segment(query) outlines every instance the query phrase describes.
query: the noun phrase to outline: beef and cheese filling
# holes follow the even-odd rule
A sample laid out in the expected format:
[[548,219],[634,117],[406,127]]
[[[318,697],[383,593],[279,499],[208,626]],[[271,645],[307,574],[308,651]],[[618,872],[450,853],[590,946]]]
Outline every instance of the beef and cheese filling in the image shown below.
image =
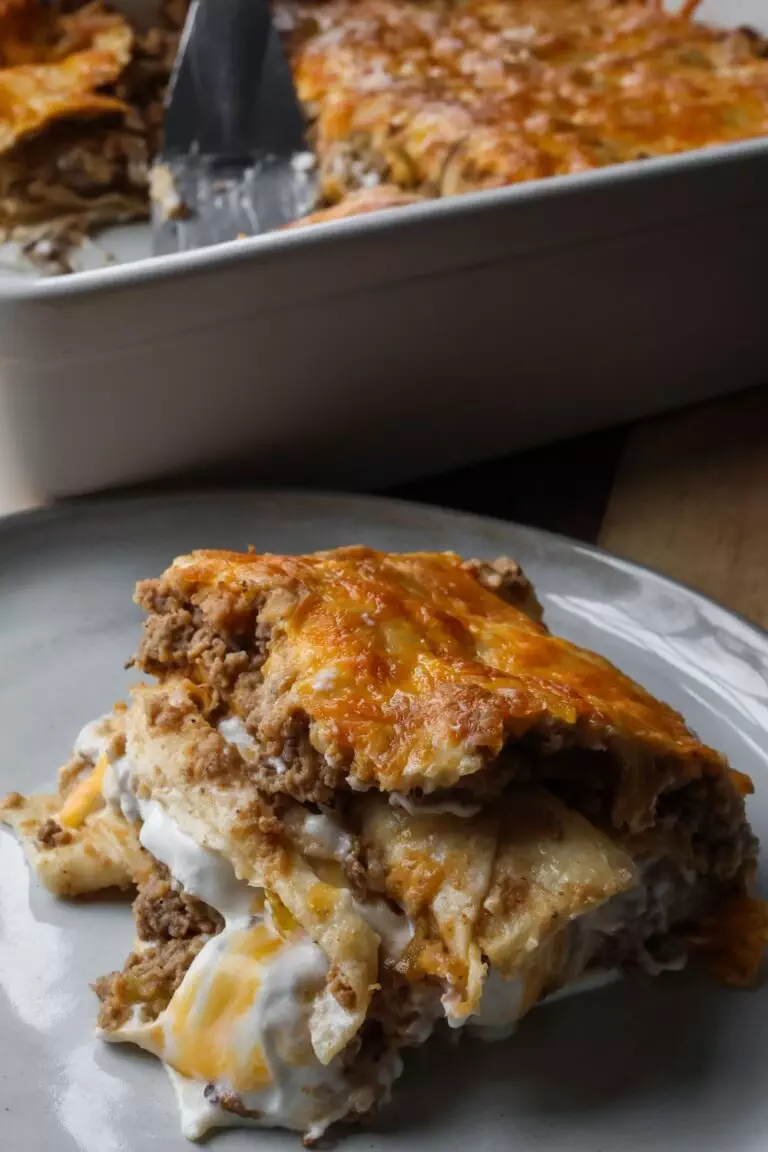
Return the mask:
[[165,0],[157,5],[152,28],[135,27],[127,17],[98,0],[72,4],[66,0],[10,0],[0,8],[0,240],[18,240],[42,266],[61,271],[70,270],[69,256],[76,241],[100,227],[149,216],[149,172],[161,142],[164,93],[174,61],[188,0]]
[[135,907],[138,945],[125,970],[99,982],[97,989],[103,1000],[100,1024],[104,1039],[136,1043],[165,1061],[178,1095],[184,1134],[195,1139],[210,1128],[240,1121],[298,1129],[311,1137],[319,1136],[331,1122],[349,1114],[367,1111],[378,1096],[385,1094],[400,1065],[392,1051],[383,1051],[370,1061],[370,1080],[360,1084],[347,1068],[343,1050],[323,1064],[312,1046],[312,1025],[328,985],[329,959],[273,894],[238,880],[227,859],[201,847],[178,827],[158,803],[140,800],[144,817],[138,839],[160,864],[141,888]]
[[290,1127],[315,1140],[332,1122],[357,1118],[387,1099],[406,1052],[445,1025],[493,1040],[509,1034],[532,1007],[637,971],[652,975],[682,968],[692,955],[703,957],[729,983],[753,980],[768,933],[765,908],[749,894],[757,852],[743,804],[750,783],[690,732],[681,718],[601,658],[547,632],[533,588],[513,561],[464,561],[452,554],[383,554],[359,547],[297,557],[201,552],[178,559],[160,579],[140,583],[136,598],[149,614],[135,664],[154,681],[135,686],[127,703],[83,730],[54,796],[6,798],[2,817],[17,830],[42,881],[61,895],[135,883],[136,944],[123,969],[98,981],[99,1033],[106,1040],[137,1044],[164,1062],[176,1087],[185,1135],[194,1138],[225,1124]]
[[322,0],[273,0],[299,95],[310,118],[325,202],[355,205],[358,194],[394,185],[405,194],[440,197],[566,174],[763,135],[768,127],[768,67],[764,40],[746,28],[716,28],[696,19],[699,0],[676,4],[653,0]]

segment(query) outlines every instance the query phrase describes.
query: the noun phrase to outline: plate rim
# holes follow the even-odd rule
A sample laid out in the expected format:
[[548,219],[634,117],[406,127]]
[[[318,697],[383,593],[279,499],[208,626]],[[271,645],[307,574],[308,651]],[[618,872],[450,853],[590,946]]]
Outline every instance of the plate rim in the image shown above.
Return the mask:
[[385,494],[302,487],[231,485],[195,485],[188,488],[154,489],[150,491],[121,493],[113,491],[92,494],[34,508],[28,508],[0,516],[0,547],[17,531],[88,514],[112,506],[116,512],[126,507],[140,511],[142,507],[163,504],[186,504],[199,500],[265,497],[288,501],[292,500],[342,503],[362,505],[368,503],[395,509],[409,508],[421,513],[438,514],[455,520],[519,531],[544,538],[578,551],[601,563],[610,562],[628,572],[637,572],[661,584],[683,592],[697,601],[736,621],[753,634],[756,643],[768,653],[768,628],[695,587],[648,564],[625,557],[601,546],[562,533],[517,521]]

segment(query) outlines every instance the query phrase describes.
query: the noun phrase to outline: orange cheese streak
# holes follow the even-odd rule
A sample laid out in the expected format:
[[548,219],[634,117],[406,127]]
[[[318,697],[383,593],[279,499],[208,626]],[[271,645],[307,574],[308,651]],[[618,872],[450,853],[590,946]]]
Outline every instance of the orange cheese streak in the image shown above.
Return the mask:
[[58,821],[63,827],[76,828],[82,825],[87,817],[102,801],[102,787],[108,763],[107,757],[103,754],[94,766],[67,797],[57,816]]
[[235,934],[218,958],[212,973],[204,969],[191,975],[174,997],[163,1021],[155,1025],[152,1031],[152,1040],[160,1055],[182,1074],[197,1080],[228,1084],[238,1092],[258,1091],[271,1081],[263,1051],[257,1046],[238,1045],[238,1031],[245,1026],[260,989],[264,963],[276,955],[284,945],[261,924]]
[[226,626],[227,610],[239,616],[260,606],[275,618],[268,659],[263,668],[265,710],[261,722],[263,738],[274,738],[296,711],[309,717],[312,744],[337,762],[347,763],[359,779],[387,788],[448,786],[482,766],[477,757],[497,754],[508,738],[524,734],[542,720],[576,732],[580,742],[599,748],[614,739],[629,741],[655,755],[668,755],[686,764],[692,774],[724,768],[722,757],[700,743],[677,712],[657,700],[604,659],[555,636],[481,584],[453,553],[383,554],[360,546],[299,557],[200,551],[176,561],[161,580],[162,590],[179,596]]
[[434,196],[492,187],[759,136],[768,132],[768,67],[759,38],[743,30],[718,29],[692,21],[697,4],[691,0],[676,14],[645,0],[300,0],[299,4],[275,3],[294,15],[287,43],[299,94],[314,120],[325,197],[332,202],[376,181]]

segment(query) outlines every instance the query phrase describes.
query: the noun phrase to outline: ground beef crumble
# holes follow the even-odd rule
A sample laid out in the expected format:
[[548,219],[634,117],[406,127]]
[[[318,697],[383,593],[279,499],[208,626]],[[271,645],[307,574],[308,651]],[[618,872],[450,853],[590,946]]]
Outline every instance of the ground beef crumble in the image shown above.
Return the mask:
[[91,761],[80,755],[74,755],[60,769],[58,777],[58,788],[61,796],[66,797],[74,788],[84,773],[91,771],[93,766]]
[[262,1112],[256,1109],[249,1109],[234,1091],[218,1089],[215,1084],[207,1084],[204,1092],[205,1098],[210,1102],[233,1114],[245,1119],[260,1120],[262,1116]]
[[251,778],[250,767],[244,760],[236,746],[228,743],[214,729],[201,729],[201,735],[190,752],[189,771],[190,780],[235,781],[246,775]]
[[328,972],[328,988],[334,998],[341,1007],[347,1011],[354,1012],[357,1007],[357,993],[334,964]]
[[70,844],[73,838],[71,832],[63,827],[53,818],[48,818],[41,823],[36,834],[36,838],[39,846],[44,849],[50,849]]
[[134,903],[133,909],[138,937],[144,941],[161,941],[175,939],[188,939],[195,936],[217,934],[223,927],[223,920],[217,912],[198,899],[174,887],[167,869],[162,864],[156,864],[154,872],[143,885]]
[[144,625],[142,637],[134,663],[149,674],[162,676],[175,671],[205,686],[211,693],[211,707],[216,707],[230,698],[240,677],[258,671],[266,658],[269,630],[258,621],[262,602],[231,599],[219,605],[207,604],[205,615],[197,605],[181,600],[169,592],[162,579],[142,581],[136,590],[136,602],[150,614]]
[[209,938],[203,935],[181,940],[168,940],[139,953],[131,953],[122,971],[111,973],[97,980],[92,986],[102,1003],[98,1018],[98,1025],[107,1032],[114,1031],[129,1019],[135,1006],[139,1006],[142,1021],[154,1020],[167,1007],[194,959]]
[[338,792],[346,787],[345,774],[341,769],[330,764],[312,745],[309,736],[309,718],[305,715],[296,713],[278,739],[266,745],[264,753],[256,764],[249,767],[249,776],[263,793],[269,794],[284,793],[304,803],[308,802],[320,805],[332,804]]
[[462,566],[472,573],[481,585],[523,612],[538,623],[542,623],[543,609],[536,596],[533,586],[518,563],[509,557],[503,556],[491,561],[469,560]]
[[219,913],[195,897],[175,888],[166,867],[155,860],[153,871],[143,879],[132,908],[138,937],[148,948],[130,954],[122,971],[111,973],[97,980],[93,986],[102,1003],[98,1024],[107,1031],[113,1031],[128,1019],[135,1005],[140,1007],[142,1019],[152,1020],[167,1006],[193,960],[207,941],[222,930],[224,923]]

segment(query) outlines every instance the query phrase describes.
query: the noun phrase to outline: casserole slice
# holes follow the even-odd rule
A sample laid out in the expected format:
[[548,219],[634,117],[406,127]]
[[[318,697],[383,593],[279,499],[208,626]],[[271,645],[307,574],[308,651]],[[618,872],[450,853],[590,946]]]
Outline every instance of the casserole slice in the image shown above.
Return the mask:
[[[768,933],[765,907],[750,894],[758,850],[743,805],[751,784],[690,732],[682,718],[600,657],[548,633],[533,588],[513,560],[465,561],[451,553],[390,554],[355,546],[298,557],[201,551],[176,560],[161,578],[139,584],[136,599],[149,612],[135,664],[155,681],[134,688],[129,703],[82,735],[55,799],[7,798],[2,814],[24,837],[41,878],[55,891],[73,894],[77,884],[54,880],[71,846],[97,826],[120,827],[119,850],[101,868],[105,888],[115,867],[136,884],[134,947],[123,968],[97,981],[102,1038],[141,1046],[164,1062],[177,1091],[184,1133],[192,1139],[224,1125],[293,1127],[312,1142],[337,1120],[357,1119],[388,1098],[408,1048],[424,1044],[439,1026],[501,1039],[536,1005],[636,972],[655,975],[700,956],[728,983],[748,984],[756,974]],[[82,880],[84,892],[98,887],[99,864]]]

